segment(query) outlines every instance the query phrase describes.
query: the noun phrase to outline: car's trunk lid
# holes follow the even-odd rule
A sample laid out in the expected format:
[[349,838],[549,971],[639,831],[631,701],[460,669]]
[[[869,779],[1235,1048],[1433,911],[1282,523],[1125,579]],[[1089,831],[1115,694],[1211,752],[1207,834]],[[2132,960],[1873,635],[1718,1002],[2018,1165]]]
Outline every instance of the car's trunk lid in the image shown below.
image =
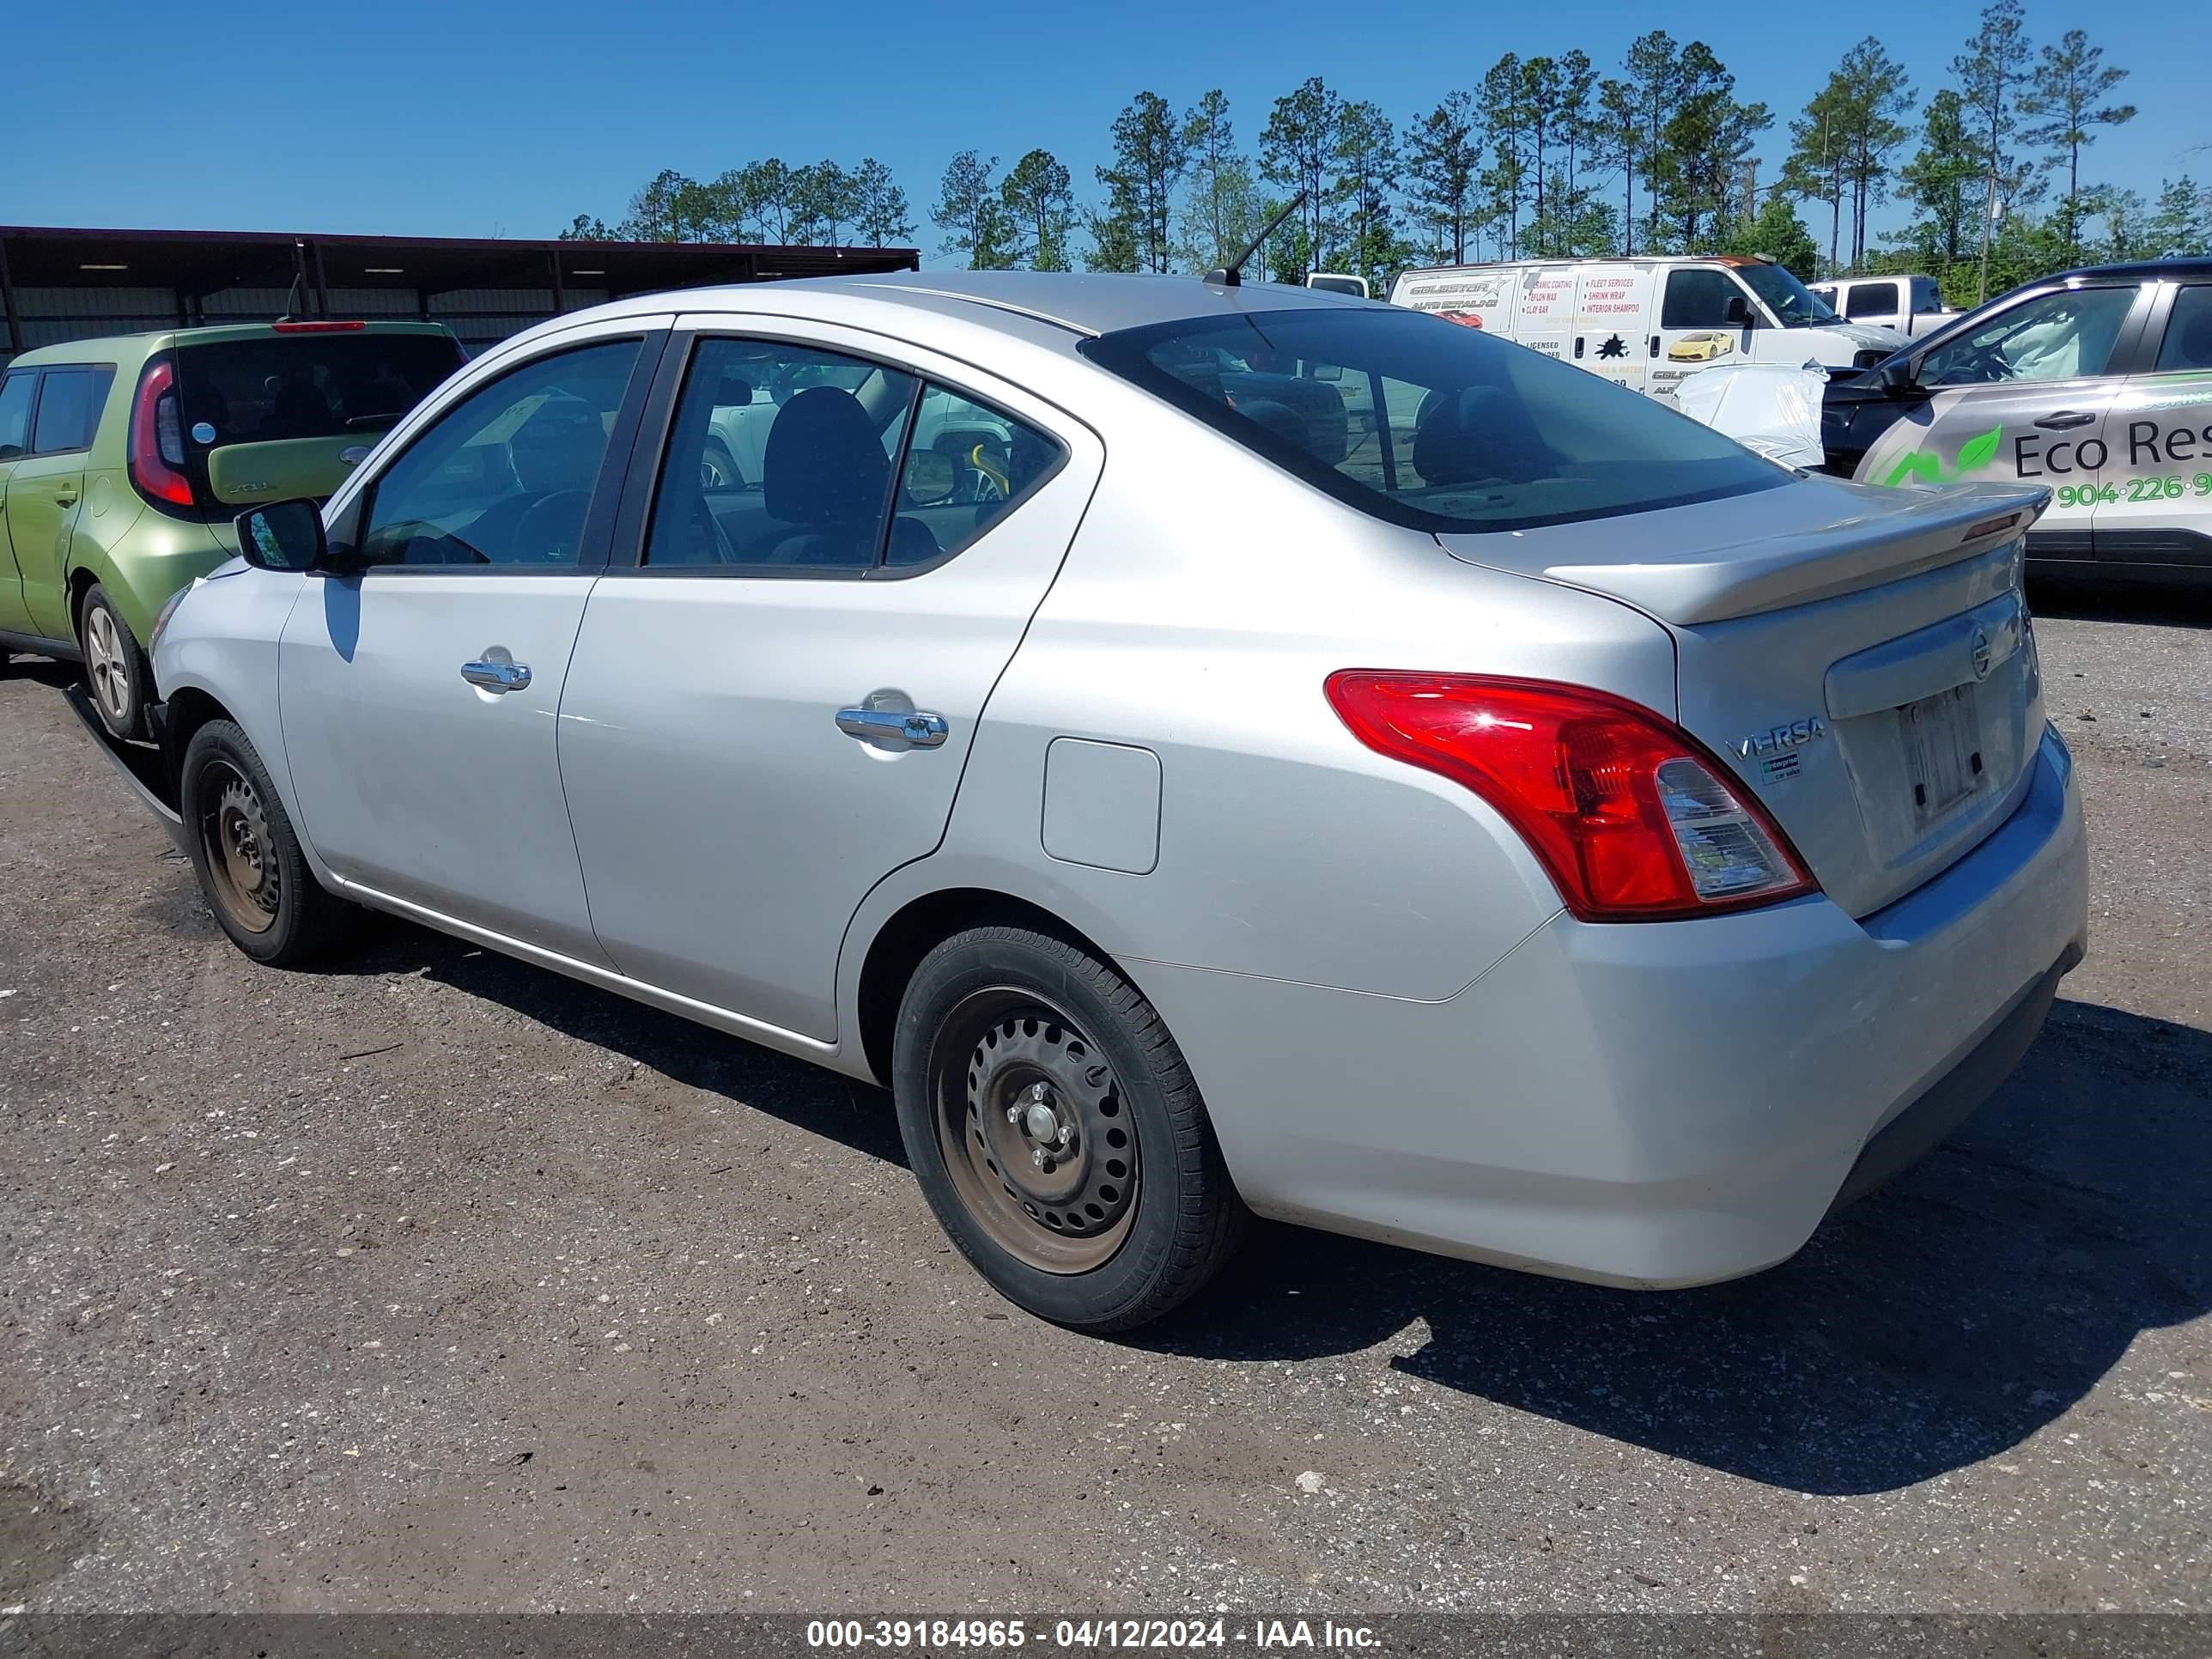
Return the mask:
[[1441,537],[1454,556],[1607,594],[1648,612],[1672,632],[1677,647],[1677,720],[1723,759],[1788,833],[1826,893],[1855,916],[1881,908],[1947,867],[2002,820],[2022,793],[2043,722],[2040,676],[2017,576],[2019,540],[2048,501],[2047,492],[1996,486],[1927,492],[1891,492],[1816,482],[1659,513],[1505,534]]

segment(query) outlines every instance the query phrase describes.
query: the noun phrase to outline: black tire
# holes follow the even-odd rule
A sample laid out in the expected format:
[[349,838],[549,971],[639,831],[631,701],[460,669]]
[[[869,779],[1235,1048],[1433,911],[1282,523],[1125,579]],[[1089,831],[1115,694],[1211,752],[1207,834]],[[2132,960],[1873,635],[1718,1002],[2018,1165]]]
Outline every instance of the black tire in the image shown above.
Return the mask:
[[91,700],[106,729],[118,739],[136,740],[146,736],[145,712],[152,684],[150,668],[142,648],[101,585],[95,583],[87,591],[78,612],[78,634]]
[[273,966],[298,966],[328,957],[353,935],[362,913],[358,908],[326,892],[310,872],[286,809],[253,745],[236,724],[218,719],[199,726],[188,744],[180,769],[179,798],[189,854],[210,910],[233,944],[254,960]]
[[1127,1330],[1157,1319],[1200,1291],[1233,1254],[1248,1222],[1184,1058],[1155,1009],[1115,970],[1067,941],[1013,925],[964,931],[937,945],[915,969],[902,1000],[893,1050],[893,1097],[909,1164],[946,1233],[974,1267],[1011,1302],[1052,1322],[1096,1334]]

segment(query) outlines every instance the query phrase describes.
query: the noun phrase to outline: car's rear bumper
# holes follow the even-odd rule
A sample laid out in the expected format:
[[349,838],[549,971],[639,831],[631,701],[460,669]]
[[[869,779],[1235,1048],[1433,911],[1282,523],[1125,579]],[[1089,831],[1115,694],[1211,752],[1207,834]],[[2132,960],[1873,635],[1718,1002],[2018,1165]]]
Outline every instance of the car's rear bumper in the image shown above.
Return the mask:
[[2061,975],[2079,960],[2086,939],[2086,849],[2070,759],[2055,734],[2045,734],[2023,804],[1970,855],[1898,902],[1860,921],[1820,896],[1747,913],[1667,924],[1594,927],[1557,915],[1455,998],[1428,1004],[1138,962],[1129,966],[1183,1044],[1241,1190],[1261,1213],[1577,1278],[1653,1287],[1709,1282],[1753,1271],[1793,1255],[1830,1209],[1924,1152],[1986,1097],[2033,1041]]

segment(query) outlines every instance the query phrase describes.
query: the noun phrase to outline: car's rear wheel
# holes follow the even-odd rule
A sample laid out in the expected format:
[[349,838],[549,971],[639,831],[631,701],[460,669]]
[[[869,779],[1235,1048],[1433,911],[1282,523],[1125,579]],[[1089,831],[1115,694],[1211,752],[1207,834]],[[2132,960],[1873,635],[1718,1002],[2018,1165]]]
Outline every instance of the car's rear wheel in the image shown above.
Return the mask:
[[902,1003],[893,1054],[894,1097],[910,1164],[945,1231],[978,1271],[1013,1303],[1054,1322],[1100,1333],[1130,1328],[1158,1317],[1199,1291],[1234,1251],[1246,1219],[1183,1056],[1155,1010],[1117,971],[1068,942],[1025,928],[993,926],[961,933],[934,948],[914,973]]
[[360,915],[358,908],[324,890],[308,868],[295,831],[260,758],[240,726],[220,719],[202,726],[191,737],[180,770],[179,809],[188,832],[188,850],[204,895],[219,925],[241,951],[264,963],[289,967],[325,957],[349,937]]
[[87,591],[79,612],[79,634],[86,674],[93,702],[106,729],[118,739],[134,740],[145,735],[145,706],[152,677],[143,653],[101,585],[95,583]]

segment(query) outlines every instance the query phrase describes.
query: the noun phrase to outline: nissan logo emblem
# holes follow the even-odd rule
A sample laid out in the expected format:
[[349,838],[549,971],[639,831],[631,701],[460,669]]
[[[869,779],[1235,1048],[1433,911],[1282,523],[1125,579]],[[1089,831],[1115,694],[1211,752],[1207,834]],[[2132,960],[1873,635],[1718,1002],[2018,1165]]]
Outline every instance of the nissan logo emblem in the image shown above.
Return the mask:
[[1990,641],[1985,629],[1977,626],[1972,637],[1971,651],[1972,666],[1977,681],[1987,678],[1992,665],[1992,655]]

